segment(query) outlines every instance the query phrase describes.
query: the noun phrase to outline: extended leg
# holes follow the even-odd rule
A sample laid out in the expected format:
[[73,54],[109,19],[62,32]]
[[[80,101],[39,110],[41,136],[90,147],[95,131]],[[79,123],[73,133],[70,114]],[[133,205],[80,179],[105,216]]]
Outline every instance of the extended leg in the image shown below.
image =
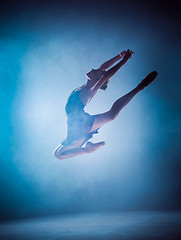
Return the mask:
[[127,94],[120,98],[116,101],[115,102],[112,106],[110,110],[104,113],[96,115],[91,131],[93,131],[101,127],[105,124],[115,119],[123,108],[128,104],[139,91],[139,89],[135,88]]
[[123,108],[129,103],[138,92],[142,90],[155,80],[158,74],[156,71],[154,71],[152,72],[146,76],[138,86],[127,94],[117,100],[113,105],[109,111],[101,114],[96,115],[91,131],[93,131],[99,128],[105,124],[115,119]]

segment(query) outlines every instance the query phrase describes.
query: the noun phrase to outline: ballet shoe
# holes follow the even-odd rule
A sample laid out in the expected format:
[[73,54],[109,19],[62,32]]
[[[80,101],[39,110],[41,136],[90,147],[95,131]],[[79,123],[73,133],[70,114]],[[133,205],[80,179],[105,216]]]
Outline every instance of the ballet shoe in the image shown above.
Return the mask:
[[154,81],[158,75],[158,72],[156,71],[152,71],[154,72],[149,73],[141,82],[138,86],[139,90],[142,90]]

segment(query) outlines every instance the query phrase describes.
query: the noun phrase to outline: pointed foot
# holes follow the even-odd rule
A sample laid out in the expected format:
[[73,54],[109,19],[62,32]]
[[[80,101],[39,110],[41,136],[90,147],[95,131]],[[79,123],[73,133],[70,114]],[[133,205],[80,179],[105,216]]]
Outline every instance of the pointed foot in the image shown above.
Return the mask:
[[152,71],[154,72],[149,73],[141,82],[138,86],[139,90],[142,90],[149,85],[157,78],[158,74],[158,72],[156,71]]

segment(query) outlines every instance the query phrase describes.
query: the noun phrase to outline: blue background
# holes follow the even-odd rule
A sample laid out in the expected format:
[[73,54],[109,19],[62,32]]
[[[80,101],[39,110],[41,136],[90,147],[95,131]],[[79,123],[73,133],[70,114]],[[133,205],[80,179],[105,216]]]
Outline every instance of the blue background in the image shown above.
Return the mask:
[[[37,1],[15,2],[8,1],[1,5],[0,24],[1,31],[0,36],[0,104],[1,108],[0,155],[1,166],[0,183],[0,203],[1,221],[18,218],[54,214],[67,214],[81,212],[115,211],[130,210],[180,210],[180,158],[181,112],[180,81],[181,77],[180,68],[180,22],[179,7],[174,0],[170,3],[159,1],[113,1],[107,1]],[[68,96],[73,89],[83,84],[86,80],[85,73],[100,66],[103,62],[116,55],[123,50],[129,48],[136,52],[126,65],[112,78],[107,90],[99,92],[85,110],[91,114],[101,113],[108,110],[116,99],[125,94],[137,85],[151,70],[157,70],[159,74],[157,80],[150,86],[136,96],[133,100],[120,114],[117,119],[102,128],[93,141],[106,141],[106,145],[95,153],[88,155],[84,155],[63,161],[59,161],[52,156],[53,149],[66,137],[66,118],[64,107]]]

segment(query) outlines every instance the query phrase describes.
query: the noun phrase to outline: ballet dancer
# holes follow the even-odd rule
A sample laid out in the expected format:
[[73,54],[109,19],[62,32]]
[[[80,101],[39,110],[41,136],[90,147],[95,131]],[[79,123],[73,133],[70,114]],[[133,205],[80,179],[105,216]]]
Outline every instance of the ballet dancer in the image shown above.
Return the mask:
[[[158,74],[156,71],[150,73],[131,91],[125,95],[121,97],[112,105],[111,109],[106,112],[99,114],[95,115],[91,115],[84,111],[85,106],[87,105],[99,89],[104,90],[107,88],[109,82],[111,77],[131,58],[134,53],[132,50],[128,49],[127,51],[123,51],[119,54],[104,63],[97,69],[93,69],[85,75],[87,79],[85,84],[80,87],[73,90],[68,99],[65,108],[66,113],[67,117],[67,138],[55,149],[53,154],[57,158],[61,160],[79,155],[91,153],[97,150],[106,144],[102,141],[97,143],[93,143],[87,140],[92,139],[93,134],[97,134],[99,129],[104,125],[109,122],[115,119],[123,108],[133,99],[133,97],[155,80]],[[116,61],[120,61],[116,65],[110,68]],[[109,67],[110,69],[106,71]]]

